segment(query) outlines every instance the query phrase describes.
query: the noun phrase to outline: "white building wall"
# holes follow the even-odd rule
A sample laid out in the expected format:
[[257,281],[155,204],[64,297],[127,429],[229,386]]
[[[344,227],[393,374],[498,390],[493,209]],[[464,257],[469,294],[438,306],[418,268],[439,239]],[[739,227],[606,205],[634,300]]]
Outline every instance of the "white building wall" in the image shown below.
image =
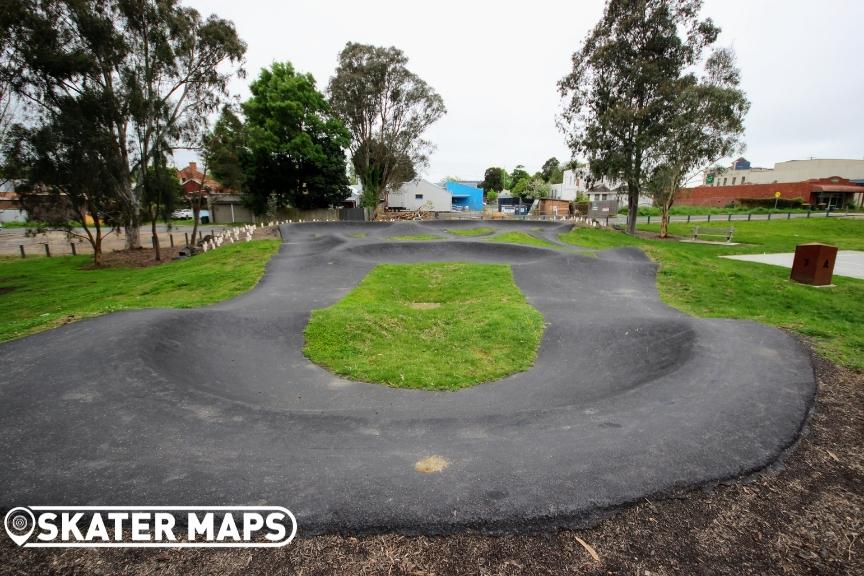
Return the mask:
[[388,193],[388,206],[395,209],[414,210],[422,209],[427,211],[448,212],[452,210],[452,197],[449,191],[425,180],[418,180],[404,183],[397,191]]

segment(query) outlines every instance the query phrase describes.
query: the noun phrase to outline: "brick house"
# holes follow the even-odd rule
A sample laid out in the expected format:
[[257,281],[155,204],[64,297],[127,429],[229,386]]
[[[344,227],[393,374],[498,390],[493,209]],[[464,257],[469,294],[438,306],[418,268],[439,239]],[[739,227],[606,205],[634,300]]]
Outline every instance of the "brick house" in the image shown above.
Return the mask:
[[799,199],[805,204],[820,208],[844,209],[864,191],[864,186],[844,178],[836,177],[829,177],[796,182],[781,182],[766,184],[743,184],[724,186],[701,186],[681,189],[676,196],[676,204],[702,206],[723,207],[749,199],[774,199],[776,193],[780,191],[780,198],[788,200]]
[[203,193],[206,196],[223,192],[223,186],[218,182],[209,178],[205,178],[204,174],[198,169],[196,162],[189,162],[188,166],[181,169],[177,170],[177,175],[184,193],[188,196],[201,192],[201,184],[203,178],[204,186]]

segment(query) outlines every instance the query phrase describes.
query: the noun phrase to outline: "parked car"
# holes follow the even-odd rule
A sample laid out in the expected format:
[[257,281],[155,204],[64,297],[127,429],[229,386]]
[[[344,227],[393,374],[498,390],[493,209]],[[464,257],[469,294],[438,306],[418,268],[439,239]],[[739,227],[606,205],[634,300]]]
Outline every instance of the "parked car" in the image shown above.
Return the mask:
[[172,214],[172,218],[177,219],[189,219],[193,218],[194,214],[192,209],[181,209],[175,210]]

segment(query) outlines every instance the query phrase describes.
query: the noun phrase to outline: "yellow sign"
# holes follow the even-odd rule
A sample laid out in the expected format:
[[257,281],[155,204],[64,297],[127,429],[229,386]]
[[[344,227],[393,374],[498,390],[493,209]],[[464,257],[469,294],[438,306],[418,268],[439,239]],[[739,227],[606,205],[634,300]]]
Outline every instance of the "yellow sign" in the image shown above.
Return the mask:
[[781,192],[778,191],[774,193],[774,197],[779,199],[781,196]]

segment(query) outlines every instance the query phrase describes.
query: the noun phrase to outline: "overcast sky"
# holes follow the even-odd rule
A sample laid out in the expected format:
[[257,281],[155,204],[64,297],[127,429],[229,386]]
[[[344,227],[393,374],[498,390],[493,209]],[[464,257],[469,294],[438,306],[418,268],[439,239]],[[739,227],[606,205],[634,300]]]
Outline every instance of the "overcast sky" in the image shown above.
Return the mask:
[[[323,92],[334,71],[338,53],[347,41],[397,46],[409,57],[409,68],[441,93],[449,113],[426,133],[437,149],[424,176],[434,182],[445,176],[482,180],[484,169],[494,165],[510,169],[521,163],[534,173],[550,155],[566,161],[571,156],[554,121],[561,105],[555,84],[569,69],[569,58],[602,14],[603,0],[506,2],[452,1],[423,2],[371,0],[344,1],[185,0],[204,14],[215,13],[234,22],[241,37],[248,43],[246,80],[234,82],[234,91],[245,98],[249,95],[247,83],[274,61],[290,61],[298,71],[311,72]],[[778,161],[807,158],[864,158],[864,33],[864,0],[706,0],[703,15],[709,16],[724,29],[718,44],[735,49],[744,87],[752,103],[745,125],[746,157],[756,166],[771,166]]]

